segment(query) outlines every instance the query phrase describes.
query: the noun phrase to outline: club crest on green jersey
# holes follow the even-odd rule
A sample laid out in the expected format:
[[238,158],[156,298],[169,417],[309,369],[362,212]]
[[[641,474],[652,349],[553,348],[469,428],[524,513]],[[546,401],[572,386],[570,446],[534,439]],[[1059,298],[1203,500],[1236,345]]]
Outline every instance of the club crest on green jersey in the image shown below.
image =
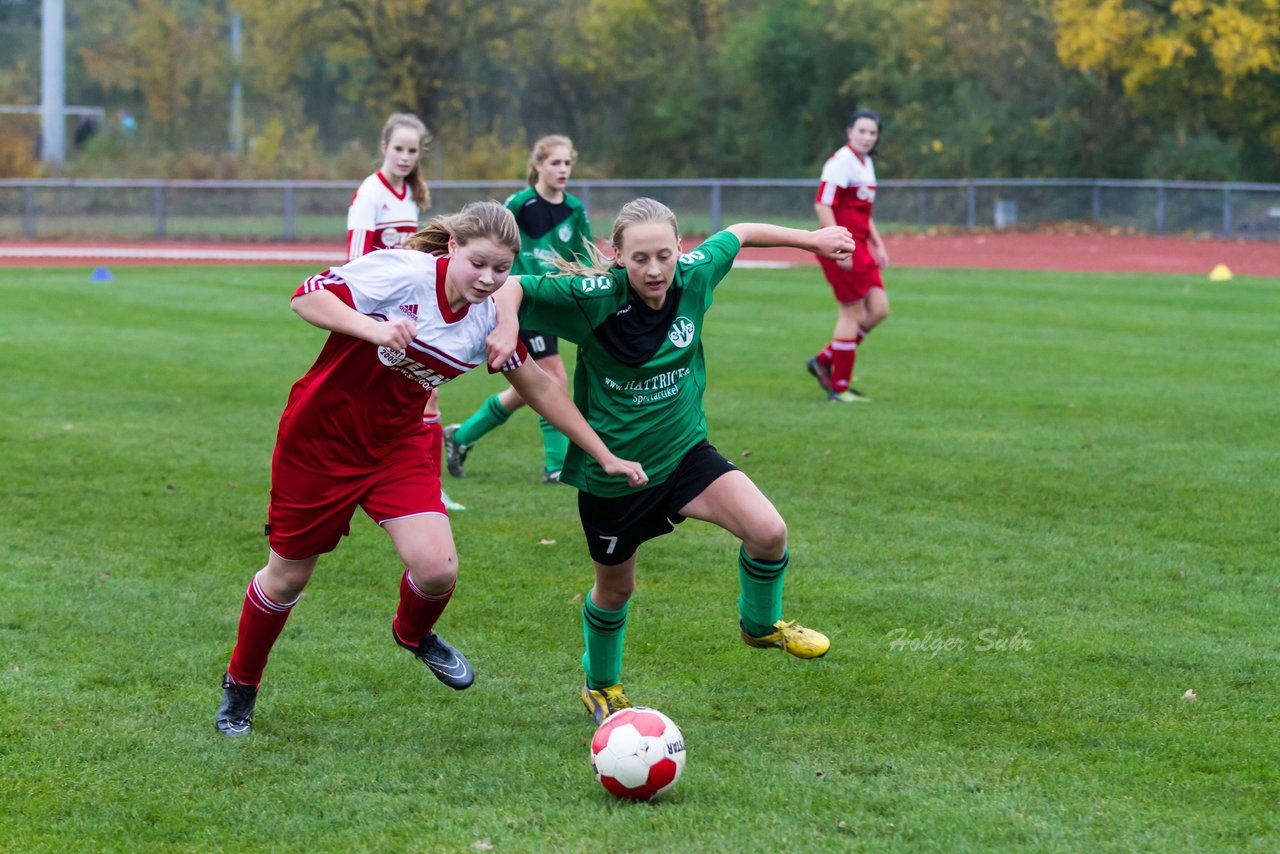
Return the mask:
[[573,230],[570,224],[567,222],[560,226],[558,232],[558,236],[561,242],[567,243],[573,235]]
[[693,322],[686,317],[680,316],[673,322],[668,335],[669,340],[678,348],[682,349],[690,345],[694,340],[696,328]]

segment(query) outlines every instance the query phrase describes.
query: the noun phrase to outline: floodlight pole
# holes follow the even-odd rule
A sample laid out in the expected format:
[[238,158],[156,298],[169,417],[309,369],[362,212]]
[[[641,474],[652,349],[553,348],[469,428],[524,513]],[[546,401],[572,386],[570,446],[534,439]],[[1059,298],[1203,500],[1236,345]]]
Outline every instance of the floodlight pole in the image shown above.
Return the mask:
[[65,0],[42,0],[41,39],[42,95],[42,139],[41,158],[47,164],[60,164],[65,158],[66,141],[65,114]]
[[231,87],[229,126],[230,136],[230,148],[233,153],[239,154],[244,152],[243,95],[241,78],[242,44],[243,23],[241,13],[234,9],[231,13],[230,32],[230,49],[233,62],[233,76]]

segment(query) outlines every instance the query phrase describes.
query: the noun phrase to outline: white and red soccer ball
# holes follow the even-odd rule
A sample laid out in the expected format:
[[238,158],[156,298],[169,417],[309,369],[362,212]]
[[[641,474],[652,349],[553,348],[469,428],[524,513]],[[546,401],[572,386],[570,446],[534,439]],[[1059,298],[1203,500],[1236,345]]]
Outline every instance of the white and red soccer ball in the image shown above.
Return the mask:
[[684,740],[679,729],[670,718],[652,708],[635,707],[618,711],[605,718],[597,730],[591,742],[592,765],[601,783],[610,793],[622,798],[645,800],[661,795],[671,789],[680,778],[686,759]]

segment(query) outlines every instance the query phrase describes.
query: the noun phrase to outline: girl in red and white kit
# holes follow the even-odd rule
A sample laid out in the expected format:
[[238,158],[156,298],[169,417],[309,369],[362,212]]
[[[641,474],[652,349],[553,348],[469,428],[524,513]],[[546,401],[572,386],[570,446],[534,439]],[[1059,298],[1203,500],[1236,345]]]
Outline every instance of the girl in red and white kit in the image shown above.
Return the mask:
[[337,548],[358,505],[388,533],[405,567],[393,629],[393,640],[423,662],[441,682],[459,691],[472,685],[474,673],[465,657],[433,631],[453,592],[459,565],[449,522],[441,497],[438,468],[423,463],[437,451],[420,416],[428,392],[487,361],[491,371],[501,370],[525,400],[610,472],[639,487],[648,481],[640,465],[616,458],[587,424],[557,380],[540,370],[517,339],[518,321],[514,311],[499,314],[493,294],[504,285],[521,241],[514,217],[501,204],[473,203],[454,216],[438,217],[396,251],[376,251],[307,279],[294,293],[291,306],[307,322],[331,332],[317,360],[292,389],[280,423],[274,454],[267,531],[270,547],[267,565],[253,576],[244,599],[236,643],[225,677],[215,728],[229,736],[247,735],[267,657],[321,556]]
[[850,387],[858,347],[868,334],[889,316],[889,305],[880,271],[889,264],[887,251],[872,219],[876,190],[876,178],[871,156],[879,139],[881,124],[878,114],[869,110],[859,110],[852,115],[847,127],[847,144],[835,152],[825,163],[814,207],[821,227],[839,225],[848,229],[857,244],[851,258],[842,260],[818,259],[839,304],[833,338],[821,352],[808,360],[807,367],[833,401],[848,403],[869,402],[869,398]]

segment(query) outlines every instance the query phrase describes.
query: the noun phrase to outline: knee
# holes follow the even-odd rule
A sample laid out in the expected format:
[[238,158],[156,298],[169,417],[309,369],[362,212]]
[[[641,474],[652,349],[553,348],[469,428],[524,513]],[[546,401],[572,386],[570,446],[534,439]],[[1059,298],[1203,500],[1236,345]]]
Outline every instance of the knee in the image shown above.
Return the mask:
[[415,586],[426,593],[432,594],[443,593],[452,587],[456,581],[458,569],[456,556],[451,554],[445,555],[423,553],[410,556],[405,562],[407,570]]
[[605,588],[610,598],[617,602],[619,607],[630,599],[635,590],[635,584],[634,580],[627,580],[612,583]]
[[887,299],[882,298],[873,302],[868,306],[868,315],[866,319],[868,323],[872,326],[878,325],[888,318],[890,311],[890,307]]
[[754,557],[776,560],[781,558],[787,547],[787,529],[785,521],[778,515],[772,519],[754,528],[749,538],[743,541],[748,554]]
[[263,593],[273,601],[283,603],[292,602],[300,596],[314,571],[315,561],[293,561],[277,560],[274,556],[267,566],[257,576],[259,586]]
[[510,387],[502,390],[498,395],[499,404],[510,414],[524,405],[524,400],[514,388]]
[[618,610],[625,606],[634,592],[635,586],[634,579],[605,581],[597,580],[592,597],[598,607],[608,610]]

